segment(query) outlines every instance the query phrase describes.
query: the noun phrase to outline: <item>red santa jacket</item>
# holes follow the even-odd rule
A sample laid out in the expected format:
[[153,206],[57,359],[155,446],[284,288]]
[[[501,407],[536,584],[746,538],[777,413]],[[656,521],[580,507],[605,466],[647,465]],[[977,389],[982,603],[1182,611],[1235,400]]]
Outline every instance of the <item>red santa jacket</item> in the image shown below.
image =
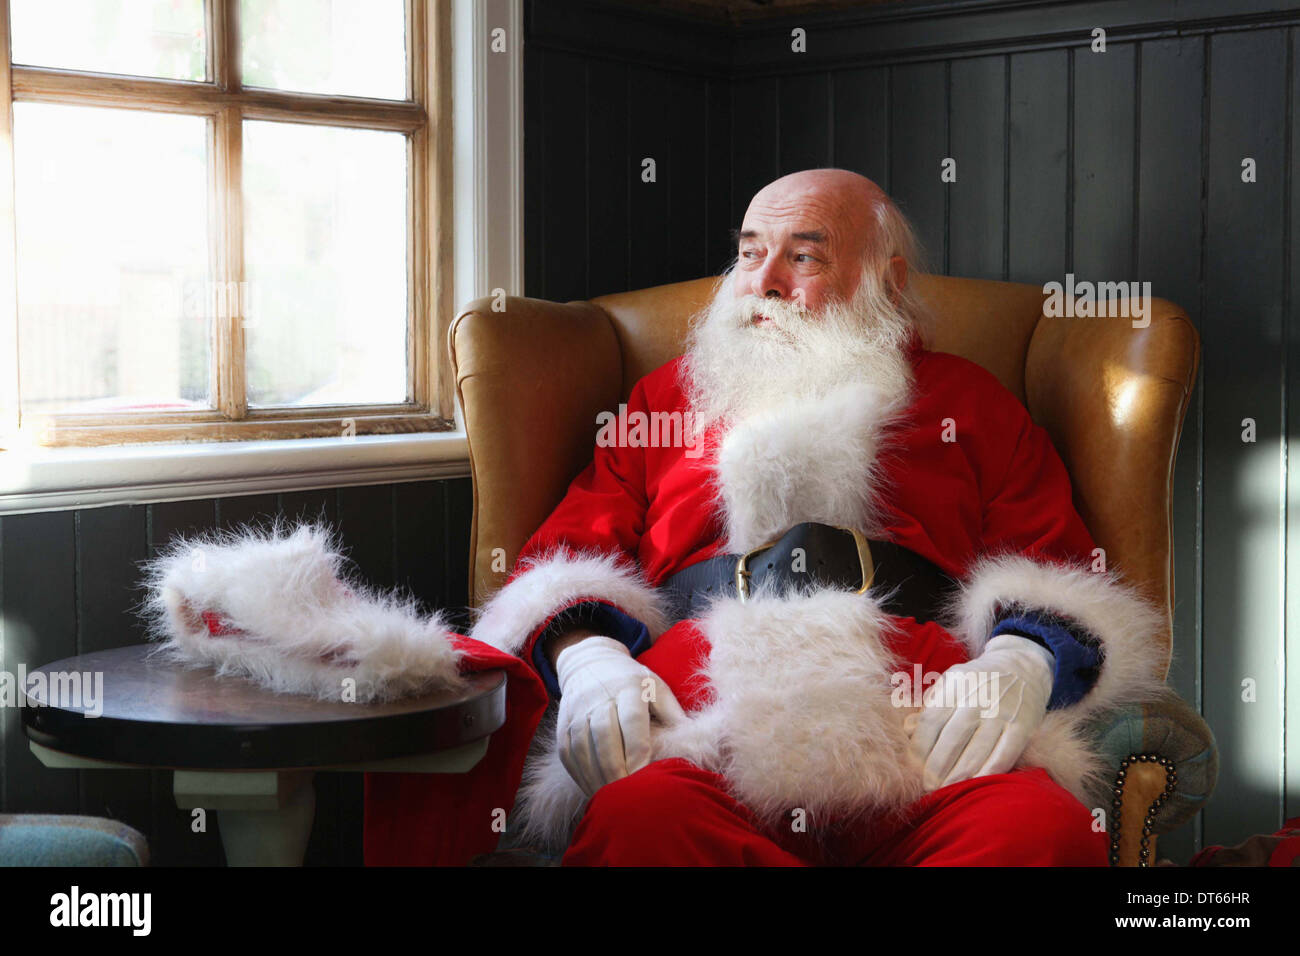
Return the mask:
[[[916,384],[904,397],[883,394],[870,382],[848,382],[820,400],[754,416],[691,447],[676,427],[687,411],[678,358],[637,383],[623,409],[615,442],[598,442],[591,462],[524,548],[508,582],[483,609],[470,637],[516,657],[533,675],[535,643],[556,617],[596,601],[645,626],[639,660],[662,677],[693,719],[655,732],[653,757],[682,756],[725,774],[740,799],[761,815],[798,805],[815,814],[901,806],[922,794],[919,769],[910,761],[902,720],[916,708],[900,691],[900,675],[936,674],[977,654],[1007,613],[1042,613],[1098,645],[1102,665],[1083,698],[1049,712],[1020,761],[1042,767],[1083,800],[1100,779],[1102,764],[1083,727],[1100,710],[1154,693],[1160,684],[1159,614],[1110,570],[1073,505],[1069,477],[1046,432],[990,373],[963,358],[914,347],[909,352]],[[803,520],[855,527],[898,543],[929,559],[961,584],[941,624],[886,616],[872,599],[832,589],[791,597],[717,602],[703,618],[669,627],[658,585],[680,569],[718,554],[754,548]],[[513,814],[528,839],[561,848],[583,808],[585,797],[562,769],[544,721]],[[383,812],[402,819],[429,810],[410,794],[387,802]],[[516,745],[496,789],[512,787],[524,755]],[[371,831],[373,783],[367,804],[367,860],[386,857]],[[537,720],[534,711],[513,715],[528,731]],[[481,813],[465,825],[481,831],[486,817]],[[482,832],[476,846],[492,844],[496,835]]]

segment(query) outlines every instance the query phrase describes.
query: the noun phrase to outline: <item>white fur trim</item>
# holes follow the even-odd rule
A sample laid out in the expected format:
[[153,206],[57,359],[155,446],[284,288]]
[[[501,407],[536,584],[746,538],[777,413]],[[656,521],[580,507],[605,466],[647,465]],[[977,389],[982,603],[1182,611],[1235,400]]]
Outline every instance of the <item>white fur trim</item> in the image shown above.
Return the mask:
[[[917,709],[893,706],[891,675],[901,669],[881,639],[892,623],[871,598],[833,589],[824,589],[782,599],[760,592],[743,604],[735,599],[717,599],[698,623],[712,646],[705,673],[711,685],[711,702],[671,727],[652,724],[652,760],[680,757],[723,775],[736,798],[769,826],[788,820],[791,809],[803,808],[813,826],[830,815],[898,811],[923,794],[921,769],[909,752],[903,720]],[[559,762],[549,721],[537,735],[517,803],[516,817],[522,842],[538,842],[557,852],[566,847],[587,800]]]
[[[891,677],[898,672],[910,674],[910,666],[895,659],[882,640],[893,622],[870,597],[825,588],[781,599],[760,592],[743,604],[733,599],[716,600],[698,622],[712,646],[705,672],[711,687],[711,701],[673,727],[653,726],[652,760],[680,757],[723,775],[736,798],[769,826],[788,820],[792,808],[806,809],[813,825],[829,815],[895,814],[925,793],[921,768],[911,753],[903,721],[918,708],[894,706]],[[1106,764],[1087,727],[1089,714],[1101,707],[1083,708],[1081,704],[1049,712],[1026,746],[1016,767],[1040,767],[1086,806],[1094,805],[1105,785]],[[515,811],[522,839],[562,852],[586,806],[587,799],[560,764],[549,726],[538,733]],[[1128,692],[1144,699],[1163,684],[1157,680],[1127,682]],[[984,644],[966,642],[975,651]]]
[[[332,534],[324,525],[301,524],[290,533],[279,522],[266,532],[250,528],[177,538],[144,567],[149,592],[142,608],[163,655],[191,666],[214,666],[219,675],[242,675],[271,690],[337,700],[345,699],[343,680],[353,679],[357,702],[391,699],[439,687],[458,687],[464,682],[458,671],[460,655],[449,638],[450,629],[439,613],[422,614],[415,599],[392,593],[379,593],[344,573],[344,560],[335,547]],[[211,611],[243,634],[213,636],[199,615]]]
[[1165,685],[1161,675],[1165,655],[1157,639],[1166,628],[1166,617],[1112,572],[1099,573],[1013,554],[982,558],[963,579],[960,590],[948,604],[955,620],[949,629],[964,642],[972,657],[978,656],[992,633],[997,605],[1016,604],[1070,618],[1100,642],[1104,658],[1096,685],[1074,707],[1087,714],[1145,699]]
[[719,448],[716,477],[727,527],[728,551],[739,554],[774,540],[794,525],[809,521],[851,527],[870,533],[878,519],[874,500],[882,472],[878,462],[886,430],[906,407],[911,389],[890,395],[873,383],[857,382],[832,391],[819,400],[792,404],[744,418],[726,433]]
[[891,675],[902,668],[883,640],[893,623],[871,598],[836,589],[822,589],[782,598],[760,593],[745,602],[717,600],[699,622],[712,647],[706,670],[714,699],[694,718],[659,732],[654,745],[655,757],[681,756],[724,775],[738,800],[769,825],[788,820],[792,808],[803,808],[813,823],[832,815],[896,811],[923,794],[921,770],[909,753],[903,721],[914,709],[892,705]]
[[1085,722],[1068,707],[1047,712],[1042,722],[1031,736],[1017,762],[1016,767],[1039,767],[1045,769],[1054,781],[1068,791],[1088,809],[1102,807],[1108,810],[1110,799],[1104,795],[1115,770],[1097,748],[1095,733],[1090,733]]
[[552,706],[535,734],[523,769],[522,780],[511,815],[512,831],[518,844],[540,848],[555,854],[562,853],[570,842],[575,828],[586,808],[588,798],[570,776],[560,761],[554,738],[557,708]]
[[1166,659],[1157,637],[1167,629],[1166,617],[1113,572],[1098,573],[1013,554],[985,557],[975,564],[948,603],[949,630],[963,641],[972,657],[978,656],[992,635],[997,605],[1016,604],[1073,619],[1101,643],[1103,659],[1095,686],[1076,703],[1050,712],[1032,737],[1017,766],[1040,766],[1086,805],[1098,792],[1105,764],[1084,724],[1105,710],[1158,697],[1166,687],[1161,673]]
[[559,550],[540,557],[525,559],[525,569],[493,596],[482,609],[470,633],[471,637],[516,656],[522,651],[530,635],[550,617],[560,610],[582,600],[605,600],[645,624],[652,640],[657,639],[668,626],[662,600],[640,573],[620,563],[616,555]]
[[[584,600],[605,600],[645,624],[652,640],[656,640],[669,626],[661,597],[642,575],[613,554],[574,551],[562,548],[524,560],[524,569],[488,601],[480,611],[469,636],[518,657],[532,633],[559,610]],[[530,746],[512,816],[512,830],[519,842],[560,853],[567,845],[588,800],[585,794],[571,779],[559,759],[553,738],[556,706],[552,703]]]

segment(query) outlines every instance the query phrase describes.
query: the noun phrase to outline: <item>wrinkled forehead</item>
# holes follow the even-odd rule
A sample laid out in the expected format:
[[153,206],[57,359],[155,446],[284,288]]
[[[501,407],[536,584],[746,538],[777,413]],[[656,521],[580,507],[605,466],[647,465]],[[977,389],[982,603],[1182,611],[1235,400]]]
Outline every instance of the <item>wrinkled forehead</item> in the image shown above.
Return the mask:
[[760,190],[750,202],[738,233],[739,239],[752,238],[771,242],[798,241],[821,243],[840,248],[860,245],[874,233],[875,206],[879,199],[872,190],[848,183],[826,182],[792,183],[779,180]]

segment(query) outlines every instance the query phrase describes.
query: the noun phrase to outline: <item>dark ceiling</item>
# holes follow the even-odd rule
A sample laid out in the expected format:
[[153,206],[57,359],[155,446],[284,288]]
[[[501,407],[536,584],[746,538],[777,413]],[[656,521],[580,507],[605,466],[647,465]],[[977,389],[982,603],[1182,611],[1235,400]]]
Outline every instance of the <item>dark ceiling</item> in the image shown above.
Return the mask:
[[904,5],[919,0],[606,0],[630,7],[676,13],[713,21],[747,21],[766,17],[788,15],[800,12],[891,5]]

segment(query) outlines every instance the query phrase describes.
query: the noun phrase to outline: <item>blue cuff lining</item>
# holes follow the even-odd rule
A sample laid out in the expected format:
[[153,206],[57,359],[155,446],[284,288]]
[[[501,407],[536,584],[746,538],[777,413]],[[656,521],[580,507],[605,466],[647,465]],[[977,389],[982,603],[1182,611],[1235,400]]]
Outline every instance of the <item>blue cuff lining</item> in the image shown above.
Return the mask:
[[1012,634],[1034,640],[1048,648],[1055,656],[1055,669],[1052,694],[1048,704],[1048,710],[1058,709],[1072,704],[1083,698],[1093,687],[1099,675],[1101,663],[1100,648],[1093,638],[1059,617],[1046,612],[1023,609],[999,618],[991,634]]
[[634,658],[652,645],[647,627],[641,622],[627,615],[613,605],[602,601],[591,601],[575,605],[559,613],[534,644],[532,660],[553,701],[560,698],[558,677],[545,651],[547,641],[561,632],[574,628],[586,628],[625,644]]

